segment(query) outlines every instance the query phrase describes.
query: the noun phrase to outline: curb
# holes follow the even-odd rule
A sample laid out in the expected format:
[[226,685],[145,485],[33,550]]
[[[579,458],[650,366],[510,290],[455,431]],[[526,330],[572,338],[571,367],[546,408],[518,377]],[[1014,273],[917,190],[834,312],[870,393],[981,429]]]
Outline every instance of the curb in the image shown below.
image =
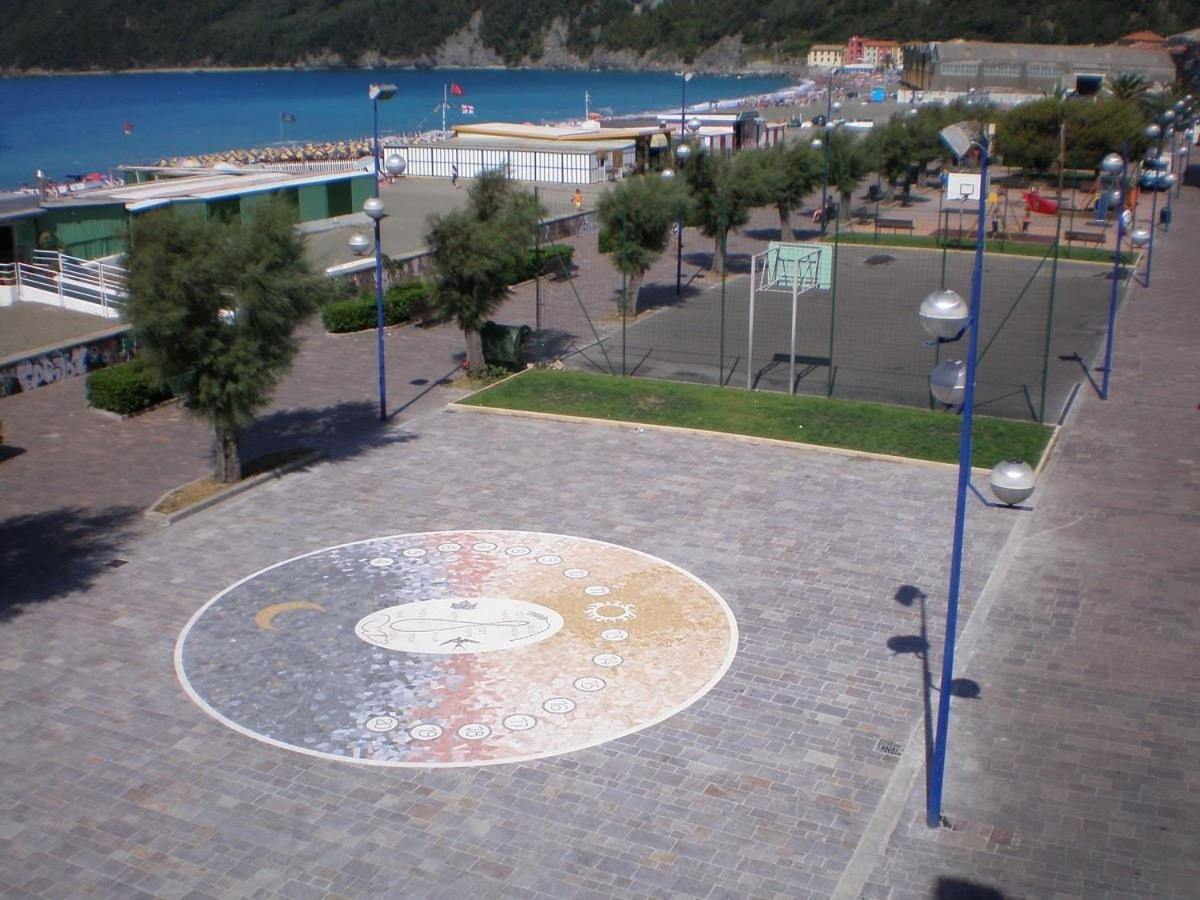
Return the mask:
[[294,460],[279,467],[244,480],[189,506],[171,513],[156,512],[155,508],[182,485],[164,492],[144,513],[146,519],[155,524],[165,527],[176,523],[232,497],[236,496],[270,480],[276,480],[288,473],[308,465],[324,456],[322,452],[313,450],[308,452]]
[[[521,410],[467,405],[455,401],[447,405],[446,410],[453,413],[463,411],[537,419],[556,422],[593,424],[621,428],[636,428],[673,433],[722,438],[745,442],[790,448],[807,451],[818,451],[846,457],[901,464],[913,464],[947,470],[957,470],[958,464],[815,444],[702,429],[605,419]],[[1054,425],[1054,430],[1034,471],[1040,472],[1057,440],[1059,428]],[[972,467],[973,474],[987,476],[991,469]]]

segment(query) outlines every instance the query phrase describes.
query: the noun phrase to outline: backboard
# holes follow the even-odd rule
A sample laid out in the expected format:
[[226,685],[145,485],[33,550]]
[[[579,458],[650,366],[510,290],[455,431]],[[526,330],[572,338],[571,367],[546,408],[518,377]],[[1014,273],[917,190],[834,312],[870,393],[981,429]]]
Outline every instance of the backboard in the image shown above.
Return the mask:
[[793,286],[793,281],[797,281],[797,293],[815,289],[830,289],[832,281],[831,246],[822,244],[792,243],[771,241],[768,245],[768,250],[763,253],[759,290],[780,290],[790,292]]

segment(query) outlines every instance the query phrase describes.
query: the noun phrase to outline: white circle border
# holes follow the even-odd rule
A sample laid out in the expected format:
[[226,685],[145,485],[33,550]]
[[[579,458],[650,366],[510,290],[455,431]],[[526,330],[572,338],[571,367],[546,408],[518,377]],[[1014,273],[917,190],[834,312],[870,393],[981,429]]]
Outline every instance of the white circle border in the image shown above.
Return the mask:
[[[260,569],[226,587],[200,607],[188,620],[176,640],[173,656],[176,675],[186,694],[201,710],[226,727],[251,739],[291,752],[347,764],[394,768],[425,769],[442,769],[505,765],[555,757],[606,744],[652,727],[687,709],[709,693],[730,669],[738,649],[740,634],[736,618],[725,599],[705,581],[682,567],[649,553],[603,540],[556,533],[469,528],[465,529],[399,533],[362,539],[324,547],[286,559]],[[653,718],[620,732],[550,751],[495,759],[429,763],[368,759],[305,748],[261,734],[230,719],[210,705],[194,688],[187,677],[183,663],[183,647],[192,628],[208,609],[229,593],[246,583],[270,571],[309,557],[352,546],[407,537],[434,537],[442,535],[462,535],[471,533],[558,538],[603,546],[632,553],[672,569],[701,586],[724,612],[729,629],[730,641],[726,656],[710,679],[688,699]],[[505,557],[513,564],[532,556]]]

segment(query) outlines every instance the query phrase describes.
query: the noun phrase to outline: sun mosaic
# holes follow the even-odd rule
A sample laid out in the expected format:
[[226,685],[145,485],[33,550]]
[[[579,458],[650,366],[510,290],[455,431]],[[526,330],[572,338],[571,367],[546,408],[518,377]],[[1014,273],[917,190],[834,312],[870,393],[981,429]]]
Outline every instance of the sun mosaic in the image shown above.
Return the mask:
[[176,667],[182,685],[201,708],[242,734],[291,750],[346,761],[392,766],[441,767],[495,764],[539,758],[590,747],[649,727],[688,707],[711,689],[729,667],[737,646],[737,624],[723,599],[700,580],[668,562],[628,548],[584,538],[516,531],[466,531],[403,534],[328,548],[277,564],[234,584],[203,606],[185,627],[176,644]]

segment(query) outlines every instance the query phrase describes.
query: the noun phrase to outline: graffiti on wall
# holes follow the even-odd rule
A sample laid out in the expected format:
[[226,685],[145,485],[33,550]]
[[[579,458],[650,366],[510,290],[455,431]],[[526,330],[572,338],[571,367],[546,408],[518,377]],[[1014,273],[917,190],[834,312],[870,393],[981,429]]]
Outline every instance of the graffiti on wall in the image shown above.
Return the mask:
[[119,334],[86,343],[69,345],[12,362],[0,367],[0,397],[28,391],[72,377],[78,376],[130,358],[126,335]]

